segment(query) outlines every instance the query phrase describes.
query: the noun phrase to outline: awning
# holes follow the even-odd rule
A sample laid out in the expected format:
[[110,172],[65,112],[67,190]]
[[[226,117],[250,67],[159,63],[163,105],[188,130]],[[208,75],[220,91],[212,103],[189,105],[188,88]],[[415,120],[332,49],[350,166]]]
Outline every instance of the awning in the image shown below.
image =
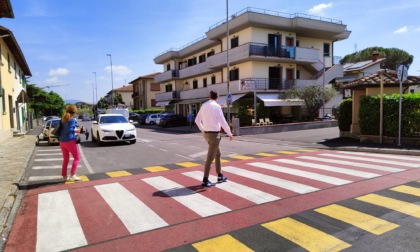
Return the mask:
[[[221,96],[216,100],[219,105],[221,105],[222,108],[227,107],[226,102],[226,100],[227,96]],[[233,95],[232,96],[232,103],[244,96],[247,94],[235,94]]]
[[17,102],[20,103],[27,103],[29,102],[29,98],[27,94],[23,89],[18,96],[17,98]]
[[169,105],[170,101],[160,101],[162,102],[158,102],[157,101],[156,106],[165,106]]
[[204,101],[208,100],[208,98],[199,98],[197,99],[192,99],[179,101],[177,104],[187,104],[202,103]]
[[305,104],[303,100],[299,99],[280,99],[278,98],[279,94],[258,94],[257,92],[257,97],[263,101],[265,106],[268,107],[290,106],[304,106]]

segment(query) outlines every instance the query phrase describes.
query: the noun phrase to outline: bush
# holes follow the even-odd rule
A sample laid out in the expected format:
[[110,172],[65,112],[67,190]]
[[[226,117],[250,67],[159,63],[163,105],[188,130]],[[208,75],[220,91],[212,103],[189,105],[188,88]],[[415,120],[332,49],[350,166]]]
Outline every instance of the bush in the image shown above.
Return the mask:
[[351,98],[347,98],[349,99],[342,100],[338,108],[337,118],[338,122],[338,126],[341,132],[342,131],[350,131],[350,129],[352,121],[352,100]]

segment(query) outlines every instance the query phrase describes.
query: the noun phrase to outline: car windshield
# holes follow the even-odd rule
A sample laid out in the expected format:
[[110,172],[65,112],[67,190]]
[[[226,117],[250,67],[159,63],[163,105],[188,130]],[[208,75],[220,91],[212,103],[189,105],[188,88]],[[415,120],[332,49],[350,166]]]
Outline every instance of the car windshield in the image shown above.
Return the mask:
[[59,124],[60,120],[53,120],[52,123],[52,128],[54,128]]
[[124,116],[115,115],[117,116],[103,116],[100,118],[100,122],[101,124],[110,123],[125,123],[129,122],[127,120]]

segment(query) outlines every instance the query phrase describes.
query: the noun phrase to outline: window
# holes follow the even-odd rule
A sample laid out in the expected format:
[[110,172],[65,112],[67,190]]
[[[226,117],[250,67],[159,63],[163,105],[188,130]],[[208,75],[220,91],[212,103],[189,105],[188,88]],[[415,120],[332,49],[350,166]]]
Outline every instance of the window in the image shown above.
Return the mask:
[[161,91],[160,86],[160,84],[158,83],[151,83],[150,86],[150,91]]
[[165,86],[165,91],[167,92],[171,92],[172,90],[172,84],[169,84]]
[[4,88],[2,88],[1,93],[1,97],[3,97],[2,102],[3,113],[6,112],[5,96],[5,92]]
[[194,56],[194,58],[188,59],[188,66],[192,66],[197,64],[197,60]]
[[211,84],[215,84],[216,82],[216,76],[213,75],[211,78]]
[[203,78],[203,87],[207,87],[207,78]]
[[323,48],[323,56],[328,57],[330,56],[330,44],[328,43],[324,43]]
[[172,70],[171,69],[169,62],[166,66],[166,71]]
[[213,56],[215,54],[213,49],[212,51],[211,51],[207,53],[207,57]]
[[193,80],[193,89],[197,89],[198,87],[198,81],[197,80]]
[[206,61],[206,56],[207,55],[203,54],[199,56],[199,63],[202,63]]
[[299,47],[300,45],[300,41],[298,40],[296,40],[296,47]]
[[156,107],[156,100],[155,99],[151,99],[151,105],[152,107]]
[[239,80],[239,70],[237,67],[236,69],[230,70],[229,75],[230,75],[230,79],[228,80],[232,81]]
[[16,62],[14,62],[13,67],[15,75],[15,79],[17,79],[17,75],[16,66]]
[[300,70],[296,70],[296,79],[300,79]]
[[231,48],[233,48],[238,47],[239,43],[239,37],[235,37],[231,39]]
[[8,63],[7,61],[8,65],[8,70],[10,73],[11,69],[10,60],[10,56],[8,52],[7,57],[7,59]]

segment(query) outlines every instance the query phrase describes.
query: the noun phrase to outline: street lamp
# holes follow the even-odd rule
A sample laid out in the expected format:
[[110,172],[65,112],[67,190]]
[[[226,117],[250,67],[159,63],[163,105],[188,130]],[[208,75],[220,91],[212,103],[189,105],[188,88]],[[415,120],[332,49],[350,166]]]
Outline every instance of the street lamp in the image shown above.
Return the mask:
[[230,124],[230,102],[228,102],[228,97],[230,94],[230,73],[229,69],[230,65],[229,58],[229,34],[228,15],[228,0],[226,0],[226,46],[227,64],[227,92],[226,96],[227,106],[227,122],[229,126]]
[[111,74],[111,81],[112,85],[111,96],[111,100],[113,106],[114,104],[113,89],[113,76],[112,61],[112,55],[110,54],[108,54],[106,55],[110,57]]

